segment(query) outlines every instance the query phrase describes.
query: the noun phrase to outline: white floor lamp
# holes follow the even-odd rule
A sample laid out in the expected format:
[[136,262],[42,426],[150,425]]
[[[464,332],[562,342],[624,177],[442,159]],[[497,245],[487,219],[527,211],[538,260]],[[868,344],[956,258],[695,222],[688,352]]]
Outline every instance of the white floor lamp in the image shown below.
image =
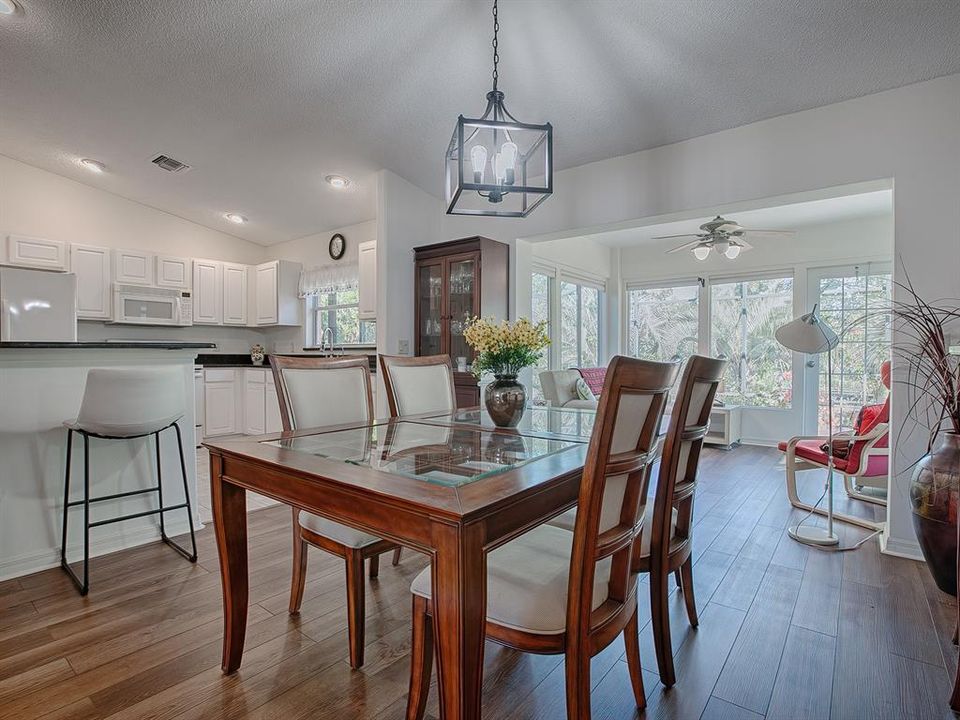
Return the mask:
[[821,354],[826,353],[828,366],[828,417],[829,429],[827,454],[828,458],[826,489],[828,503],[827,522],[827,529],[815,526],[802,526],[802,521],[789,529],[790,536],[799,542],[815,545],[834,545],[839,543],[839,537],[834,533],[833,496],[833,472],[834,468],[833,445],[832,351],[840,341],[836,333],[817,316],[817,304],[812,311],[778,328],[775,333],[776,340],[782,345],[794,351],[806,354]]

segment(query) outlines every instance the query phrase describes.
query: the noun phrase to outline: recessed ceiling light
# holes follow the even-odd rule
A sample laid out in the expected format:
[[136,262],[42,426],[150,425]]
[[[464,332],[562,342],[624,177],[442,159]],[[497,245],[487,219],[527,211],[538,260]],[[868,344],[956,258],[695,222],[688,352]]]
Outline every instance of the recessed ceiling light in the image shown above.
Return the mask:
[[339,189],[346,188],[350,184],[350,180],[345,177],[338,175],[329,175],[325,177],[325,181],[333,187]]
[[23,11],[15,0],[0,0],[0,15],[7,16],[14,15]]
[[248,220],[245,216],[235,213],[227,213],[223,216],[230,222],[236,224],[245,224]]
[[[104,172],[105,168],[104,164],[96,160],[87,158],[79,159],[79,164],[86,169],[92,172],[99,174]],[[1,4],[4,0],[0,0]]]

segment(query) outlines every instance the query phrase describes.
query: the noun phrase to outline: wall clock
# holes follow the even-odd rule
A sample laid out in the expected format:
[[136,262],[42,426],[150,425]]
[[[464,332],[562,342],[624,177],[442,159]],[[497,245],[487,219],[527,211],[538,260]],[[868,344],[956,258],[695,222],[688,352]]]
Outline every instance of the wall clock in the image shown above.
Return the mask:
[[329,254],[332,259],[337,260],[341,259],[345,252],[345,239],[343,235],[339,233],[332,236],[329,242]]

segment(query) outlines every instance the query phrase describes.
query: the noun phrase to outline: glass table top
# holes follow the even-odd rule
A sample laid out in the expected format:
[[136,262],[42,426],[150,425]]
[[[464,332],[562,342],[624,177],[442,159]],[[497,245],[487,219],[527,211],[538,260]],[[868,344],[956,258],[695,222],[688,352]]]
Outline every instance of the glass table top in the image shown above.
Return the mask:
[[[577,408],[561,408],[548,406],[530,405],[525,408],[523,417],[515,429],[520,433],[530,435],[545,435],[567,437],[584,442],[588,442],[593,430],[597,412],[591,409]],[[456,411],[423,418],[423,422],[435,422],[443,424],[478,426],[491,429],[496,426],[484,407]]]
[[582,444],[577,441],[492,432],[480,428],[454,424],[446,426],[401,420],[360,428],[319,433],[262,442],[269,445],[437,484],[454,487],[465,485],[527,464]]

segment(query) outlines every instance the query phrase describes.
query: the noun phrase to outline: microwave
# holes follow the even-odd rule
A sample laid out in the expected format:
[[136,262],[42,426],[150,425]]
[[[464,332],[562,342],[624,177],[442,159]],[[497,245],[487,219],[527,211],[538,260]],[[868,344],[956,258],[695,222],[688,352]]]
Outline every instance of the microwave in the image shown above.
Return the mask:
[[123,324],[179,326],[192,326],[192,299],[190,291],[161,287],[115,284],[113,294],[113,324]]

